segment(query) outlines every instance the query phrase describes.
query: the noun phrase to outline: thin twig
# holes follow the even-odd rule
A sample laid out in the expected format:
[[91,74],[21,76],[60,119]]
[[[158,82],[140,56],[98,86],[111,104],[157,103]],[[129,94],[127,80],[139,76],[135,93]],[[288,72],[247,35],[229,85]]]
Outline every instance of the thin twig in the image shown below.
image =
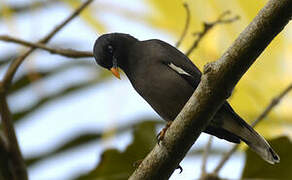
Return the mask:
[[[17,70],[20,65],[28,55],[29,55],[36,49],[35,47],[31,47],[30,49],[21,55],[13,61],[5,75],[3,80],[4,88],[7,90],[11,85],[12,80]],[[45,44],[46,43],[58,32],[73,19],[86,7],[92,2],[94,1],[92,0],[88,0],[85,2],[77,9],[66,19],[56,27],[46,36],[37,43]]]
[[198,36],[197,37],[193,43],[193,44],[186,53],[187,56],[189,56],[198,45],[201,40],[215,25],[222,24],[226,24],[231,23],[239,19],[239,16],[237,16],[227,19],[223,19],[226,15],[230,14],[230,11],[225,11],[220,15],[216,21],[212,22],[204,22],[203,25],[203,30],[201,32],[197,32],[193,34],[196,36]]
[[252,127],[256,126],[262,119],[264,119],[273,108],[280,103],[280,102],[288,92],[292,90],[292,83],[282,91],[279,95],[272,99],[271,103],[269,105],[257,119],[252,123]]
[[[292,90],[292,82],[288,87],[283,90],[279,95],[272,99],[272,100],[270,103],[260,115],[251,125],[253,127],[254,127],[266,117],[276,105],[278,105],[285,95],[289,93],[288,92]],[[214,170],[214,173],[217,174],[219,174],[218,173],[229,159],[234,152],[236,151],[239,146],[240,145],[235,145],[234,147],[223,156],[221,160],[217,166]]]
[[20,39],[16,38],[6,35],[0,35],[0,40],[4,41],[9,42],[15,43],[30,47],[42,49],[47,51],[53,54],[57,54],[68,57],[76,58],[93,57],[93,53],[90,51],[79,51],[68,49],[60,49],[62,48],[56,49],[52,48],[45,45],[41,43],[34,43]]
[[201,175],[202,177],[206,175],[207,173],[206,167],[207,163],[207,159],[209,154],[210,148],[211,150],[211,145],[213,140],[213,136],[209,136],[209,138],[206,146],[204,150],[202,162],[202,171]]
[[184,40],[186,34],[188,29],[189,29],[190,19],[190,12],[189,7],[187,3],[185,3],[183,4],[186,11],[186,20],[184,29],[179,40],[176,44],[176,46],[175,44],[176,48],[178,48],[183,40]]
[[[7,103],[7,93],[11,85],[12,80],[18,68],[27,56],[31,53],[37,48],[31,47],[30,49],[20,56],[13,61],[9,67],[4,77],[3,81],[0,81],[0,110],[3,128],[3,132],[6,138],[7,138],[8,146],[9,153],[11,156],[12,165],[14,169],[14,179],[19,180],[27,180],[28,178],[26,167],[20,150],[15,131],[13,124],[11,113]],[[48,42],[51,38],[74,18],[86,7],[94,0],[89,0],[84,3],[77,9],[63,22],[55,28],[49,34],[39,41],[39,43],[43,44]]]

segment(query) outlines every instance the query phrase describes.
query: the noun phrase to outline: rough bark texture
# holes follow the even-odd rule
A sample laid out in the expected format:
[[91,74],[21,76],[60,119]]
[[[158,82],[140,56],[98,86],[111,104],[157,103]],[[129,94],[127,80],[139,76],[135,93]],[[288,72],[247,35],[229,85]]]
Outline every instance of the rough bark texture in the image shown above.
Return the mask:
[[168,179],[176,168],[178,167],[180,162],[194,143],[202,131],[207,125],[220,106],[221,106],[225,99],[229,97],[235,85],[247,70],[273,39],[285,26],[291,20],[292,12],[292,0],[270,0],[249,25],[239,36],[218,61],[208,64],[205,67],[202,79],[197,89],[170,127],[167,132],[161,145],[156,145],[132,175],[130,178],[131,180],[142,179]]

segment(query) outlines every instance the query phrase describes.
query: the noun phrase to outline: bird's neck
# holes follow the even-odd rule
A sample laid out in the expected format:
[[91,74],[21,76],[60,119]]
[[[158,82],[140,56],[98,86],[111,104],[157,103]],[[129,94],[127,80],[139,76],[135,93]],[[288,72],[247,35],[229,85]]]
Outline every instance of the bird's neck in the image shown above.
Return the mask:
[[123,39],[118,42],[122,43],[118,46],[122,48],[118,51],[119,53],[118,55],[117,53],[118,62],[118,66],[126,72],[128,67],[129,67],[131,62],[129,61],[131,58],[129,56],[133,50],[133,45],[139,41],[135,38],[131,36],[125,36],[127,37],[123,37]]

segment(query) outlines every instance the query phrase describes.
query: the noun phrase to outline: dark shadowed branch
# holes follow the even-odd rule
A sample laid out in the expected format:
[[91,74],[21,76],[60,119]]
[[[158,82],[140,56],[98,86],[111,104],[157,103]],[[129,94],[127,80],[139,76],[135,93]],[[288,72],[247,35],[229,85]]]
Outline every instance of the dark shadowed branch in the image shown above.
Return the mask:
[[[7,140],[8,148],[8,152],[10,156],[13,176],[13,179],[20,180],[24,180],[28,179],[26,168],[19,146],[14,128],[13,123],[11,112],[7,103],[7,95],[13,78],[18,68],[28,55],[34,51],[37,47],[31,47],[30,49],[21,55],[12,62],[4,76],[3,81],[0,81],[0,105],[1,121],[3,128],[3,134]],[[94,0],[87,0],[78,8],[64,21],[59,25],[52,30],[49,34],[39,41],[39,43],[43,44],[48,42],[52,37],[64,27],[73,19],[78,16],[81,11],[90,4]]]
[[6,94],[5,93],[2,88],[2,90],[0,93],[0,105],[1,121],[3,129],[3,133],[4,135],[7,140],[8,148],[7,146],[8,153],[6,154],[11,154],[10,158],[12,160],[8,160],[13,164],[13,169],[9,170],[12,171],[13,179],[20,180],[24,180],[28,179],[26,168],[18,143],[16,136],[16,135],[13,124],[12,118],[7,102]]
[[147,156],[135,171],[130,178],[131,180],[135,179],[168,179],[177,167],[188,151],[197,139],[200,134],[206,127],[216,112],[225,100],[230,96],[233,89],[243,75],[278,33],[280,33],[290,20],[292,15],[292,0],[270,0],[239,36],[226,52],[224,53],[218,61],[206,65],[202,76],[201,81],[193,95],[176,118],[166,133],[164,139],[160,145],[156,145],[152,151]]
[[[274,107],[278,105],[285,95],[289,93],[288,92],[292,90],[292,82],[288,87],[283,90],[279,95],[272,99],[272,100],[270,103],[260,115],[251,125],[253,127],[254,127],[260,122],[271,112]],[[219,163],[214,170],[214,172],[212,173],[218,174],[218,173],[229,159],[234,152],[238,149],[239,145],[234,145],[233,148],[224,155]]]

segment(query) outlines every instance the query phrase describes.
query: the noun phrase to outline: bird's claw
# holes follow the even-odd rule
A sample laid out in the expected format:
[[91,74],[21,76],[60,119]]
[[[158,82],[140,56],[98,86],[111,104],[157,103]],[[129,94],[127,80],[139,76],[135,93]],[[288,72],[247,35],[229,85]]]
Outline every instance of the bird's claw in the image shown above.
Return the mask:
[[159,132],[157,136],[156,135],[158,145],[160,145],[160,142],[163,140],[166,133],[166,132],[171,125],[172,123],[172,121],[168,121],[164,128]]
[[135,161],[133,164],[133,166],[135,169],[138,168],[141,163],[142,163],[143,159],[142,159]]
[[181,174],[183,170],[183,169],[180,165],[175,169],[179,169],[180,170],[179,174]]

